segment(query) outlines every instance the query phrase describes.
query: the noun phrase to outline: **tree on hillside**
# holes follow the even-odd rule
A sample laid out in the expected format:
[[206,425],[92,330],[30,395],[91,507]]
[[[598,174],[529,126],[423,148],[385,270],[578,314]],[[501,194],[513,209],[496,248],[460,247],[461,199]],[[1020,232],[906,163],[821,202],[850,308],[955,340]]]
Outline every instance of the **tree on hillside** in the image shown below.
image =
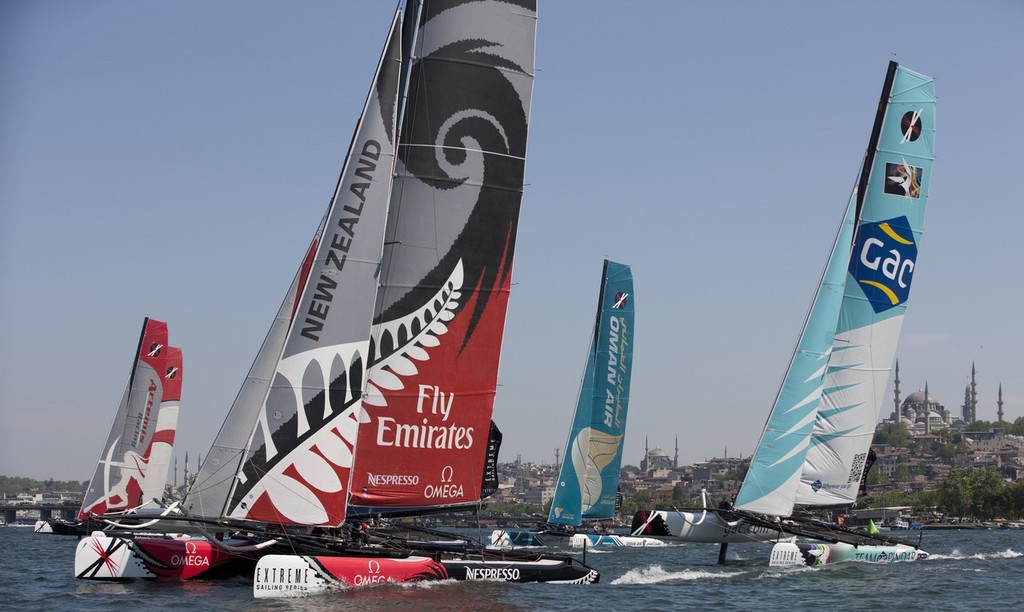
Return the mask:
[[937,503],[948,512],[956,516],[972,516],[984,520],[992,519],[1012,509],[1010,500],[1011,496],[999,473],[993,468],[976,469],[968,468],[952,469],[947,478],[940,482],[936,490]]
[[873,442],[877,445],[882,445],[886,444],[895,447],[905,447],[909,446],[911,437],[906,425],[901,422],[898,423],[885,423],[876,431]]
[[988,432],[996,426],[996,423],[981,420],[977,420],[968,424],[964,429],[965,432]]
[[970,469],[953,469],[939,484],[936,489],[937,502],[948,513],[958,517],[967,514],[970,508],[972,491]]

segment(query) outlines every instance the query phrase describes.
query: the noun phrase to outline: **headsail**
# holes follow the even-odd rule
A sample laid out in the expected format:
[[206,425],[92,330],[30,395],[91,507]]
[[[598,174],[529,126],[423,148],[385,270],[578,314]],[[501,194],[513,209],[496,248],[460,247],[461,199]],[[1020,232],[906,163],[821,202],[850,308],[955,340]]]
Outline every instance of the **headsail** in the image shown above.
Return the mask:
[[855,189],[832,249],[787,372],[735,502],[738,509],[774,516],[789,516],[792,512],[796,496],[796,488],[808,449],[821,395],[825,370],[831,351],[847,276],[847,267],[850,257],[856,210],[856,193]]
[[[95,471],[84,497],[78,518],[85,520],[91,514],[97,515],[136,508],[144,502],[142,497],[148,458],[157,428],[157,422],[164,386],[164,375],[166,371],[168,334],[166,324],[146,317],[128,382]],[[159,478],[166,479],[166,472]]]
[[824,380],[824,388],[797,495],[797,503],[808,505],[849,505],[856,499],[901,329],[918,254],[934,152],[935,102],[933,79],[890,63],[858,189],[858,219],[834,344]]
[[349,477],[369,356],[368,326],[372,316],[393,167],[401,57],[401,15],[397,12],[327,215],[280,353],[273,366],[272,377],[236,479],[225,514],[231,518],[283,524],[308,525],[337,525],[344,521]]
[[536,14],[533,0],[515,2],[441,0],[410,4],[406,29],[416,31],[404,61],[409,62],[407,95],[385,243],[381,282],[372,331],[370,372],[356,454],[351,504],[364,507],[409,507],[458,504],[479,501],[487,448],[523,185],[528,125],[533,79]]
[[635,310],[632,275],[629,266],[605,260],[604,264],[597,315],[574,418],[548,519],[551,524],[580,525],[583,519],[602,519],[614,517],[627,415],[633,351]]
[[183,507],[191,518],[216,520],[220,518],[227,502],[236,473],[240,465],[269,389],[270,383],[295,313],[296,303],[303,290],[319,241],[319,234],[310,245],[240,390],[235,399],[212,445],[187,491]]

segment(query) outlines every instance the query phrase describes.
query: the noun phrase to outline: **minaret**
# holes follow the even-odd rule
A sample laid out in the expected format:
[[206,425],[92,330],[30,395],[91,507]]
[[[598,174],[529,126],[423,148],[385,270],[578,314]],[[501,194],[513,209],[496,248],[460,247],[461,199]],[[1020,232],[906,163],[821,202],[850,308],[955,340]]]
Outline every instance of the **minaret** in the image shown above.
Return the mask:
[[976,370],[974,362],[972,362],[971,381],[970,385],[971,391],[971,411],[972,415],[971,422],[975,421],[978,417],[977,412],[977,400],[976,377]]
[[[678,455],[679,457],[678,435],[675,438],[675,451],[673,463],[673,468],[679,468],[679,463]],[[1001,395],[1001,390],[1000,393]]]
[[900,405],[900,389],[899,366],[898,359],[895,366],[894,393],[894,403],[893,422],[900,423],[902,415]]
[[641,465],[642,470],[645,472],[650,468],[649,461],[649,438],[645,435],[645,445],[644,458]]
[[965,392],[964,401],[962,407],[962,415],[965,423],[970,423],[975,419],[973,419],[970,401],[970,384],[965,384]]
[[927,379],[924,387],[925,425],[925,434],[931,434],[931,423],[930,419],[931,409],[931,404],[928,391],[928,384]]
[[1004,420],[1003,404],[1001,383],[1000,382],[998,392],[997,411],[998,421],[1001,422]]

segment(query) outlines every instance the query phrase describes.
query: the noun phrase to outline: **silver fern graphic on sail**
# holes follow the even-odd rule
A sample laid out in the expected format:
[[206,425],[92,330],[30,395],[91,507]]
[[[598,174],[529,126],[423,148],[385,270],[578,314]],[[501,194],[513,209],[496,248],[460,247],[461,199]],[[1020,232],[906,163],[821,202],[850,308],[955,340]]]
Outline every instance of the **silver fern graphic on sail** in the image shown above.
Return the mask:
[[385,391],[397,391],[405,388],[401,377],[414,376],[418,371],[415,362],[429,360],[428,349],[440,345],[439,337],[447,333],[449,322],[453,320],[459,308],[462,297],[463,267],[460,260],[443,286],[431,299],[410,314],[395,320],[375,325],[372,334],[378,346],[385,343],[394,349],[386,355],[382,355],[371,367],[367,389],[363,400],[366,405],[382,407],[388,405],[384,396]]

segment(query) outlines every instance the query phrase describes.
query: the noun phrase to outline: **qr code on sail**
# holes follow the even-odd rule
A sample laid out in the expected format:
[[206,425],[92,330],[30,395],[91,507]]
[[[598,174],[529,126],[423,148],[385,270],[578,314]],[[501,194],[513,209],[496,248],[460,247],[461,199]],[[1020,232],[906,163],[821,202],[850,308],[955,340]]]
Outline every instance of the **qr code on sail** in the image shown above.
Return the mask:
[[867,453],[862,453],[854,456],[854,458],[849,477],[848,483],[859,482],[864,469]]

